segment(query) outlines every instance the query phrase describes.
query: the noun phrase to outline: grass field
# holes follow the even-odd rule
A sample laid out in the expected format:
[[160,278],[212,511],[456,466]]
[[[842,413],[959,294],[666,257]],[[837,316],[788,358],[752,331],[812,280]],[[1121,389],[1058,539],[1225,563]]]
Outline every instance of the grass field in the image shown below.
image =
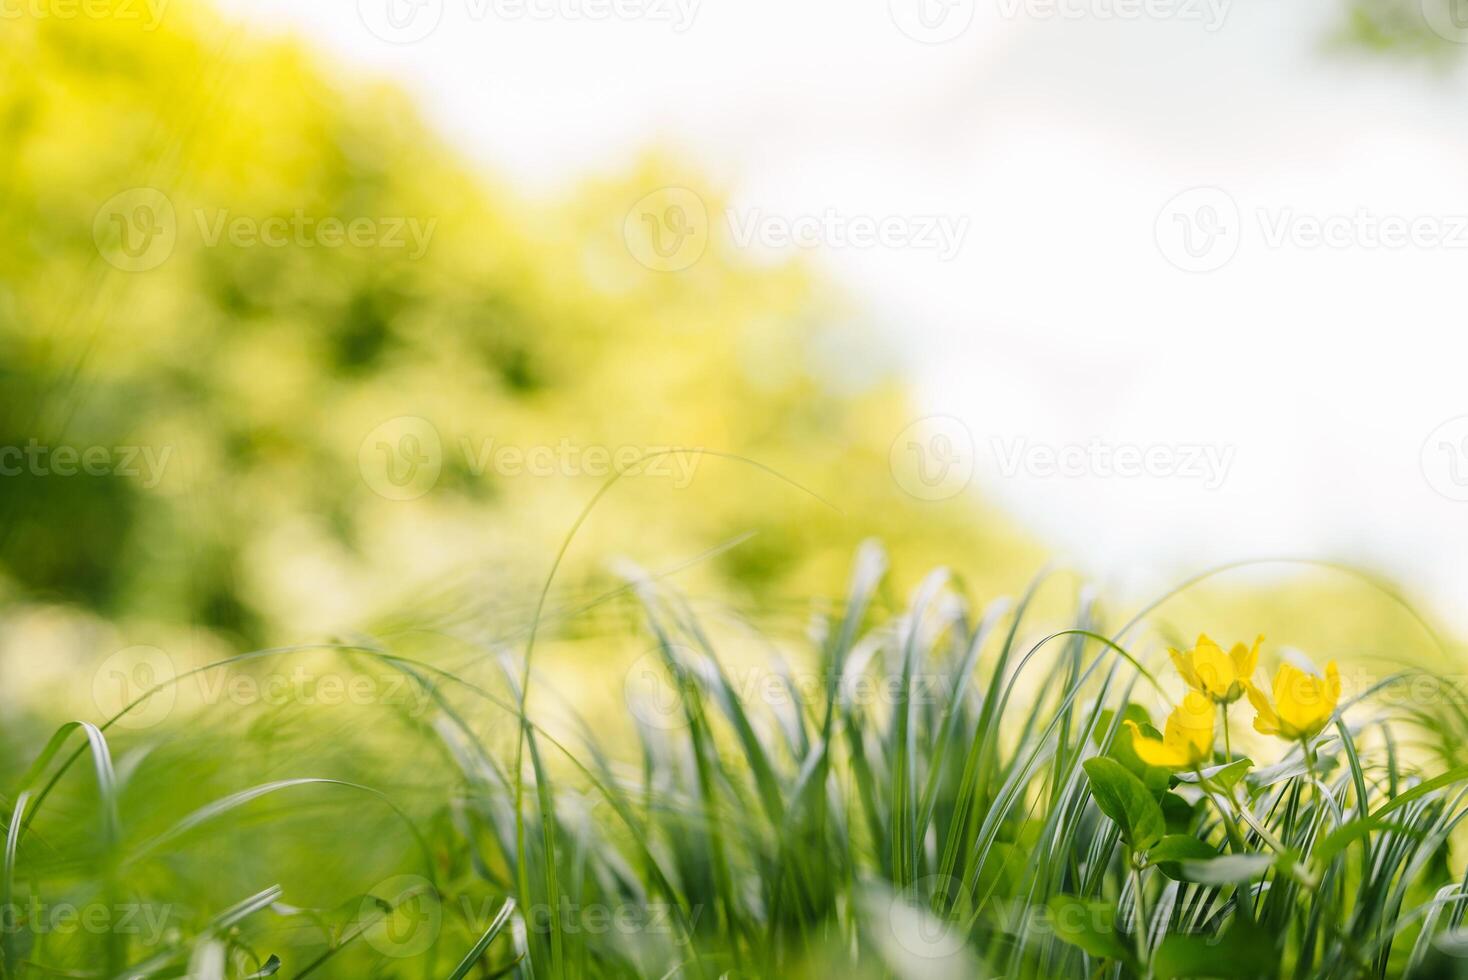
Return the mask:
[[[565,614],[551,604],[537,618],[543,638],[595,610],[621,609],[649,652],[613,681],[633,732],[581,720],[548,695],[566,670],[540,672],[534,631],[509,645],[452,648],[443,636],[397,645],[369,641],[251,653],[160,679],[107,723],[61,726],[6,800],[4,976],[213,977],[1338,977],[1454,975],[1468,900],[1454,843],[1468,771],[1457,762],[1468,720],[1451,683],[1415,671],[1338,686],[1286,667],[1271,686],[1272,648],[1182,651],[1174,666],[1149,636],[1146,616],[1111,624],[1083,594],[1066,624],[1037,623],[1037,597],[1067,586],[1038,579],[1031,594],[976,609],[947,576],[936,574],[894,615],[879,598],[885,559],[874,546],[858,557],[847,597],[814,616],[807,656],[731,659],[719,648],[724,630],[666,584],[640,577]],[[294,677],[269,697],[271,677]]]
[[[975,12],[970,2],[809,6],[753,26],[741,4],[711,5],[700,36],[617,20],[668,2],[531,2],[524,49],[497,15],[517,3],[0,0],[0,827],[0,980],[275,977],[453,979],[1468,978],[1468,729],[1461,652],[1374,578],[1320,562],[1298,581],[1191,579],[1150,601],[1033,569],[1053,547],[1122,582],[1154,581],[1160,567],[1266,547],[1373,556],[1441,599],[1468,452],[1439,250],[1459,147],[1450,86],[1466,40],[1454,0],[1331,0],[1301,17],[1242,3],[1231,34],[1169,33],[1219,3],[1027,3],[943,50],[921,20]],[[435,23],[417,50],[383,26],[426,13]],[[1387,222],[1411,229],[1411,250],[1372,237]],[[1210,461],[1194,496],[1183,457]],[[1198,267],[1194,231],[1221,265]],[[1106,14],[1088,28],[1062,7]]]

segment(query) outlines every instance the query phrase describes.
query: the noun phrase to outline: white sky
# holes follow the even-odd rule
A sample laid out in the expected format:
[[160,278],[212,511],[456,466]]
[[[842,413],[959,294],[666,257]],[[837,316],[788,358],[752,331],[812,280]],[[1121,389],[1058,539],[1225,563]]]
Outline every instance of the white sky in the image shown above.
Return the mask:
[[[1468,505],[1433,488],[1468,499],[1468,422],[1433,435],[1443,422],[1468,414],[1468,337],[1462,303],[1468,287],[1468,74],[1326,53],[1343,0],[1225,0],[1221,25],[1205,0],[1145,0],[1175,16],[1125,19],[1100,15],[1143,0],[955,0],[937,29],[968,27],[947,43],[920,44],[902,31],[920,1],[936,17],[944,0],[619,0],[654,17],[591,19],[575,12],[613,0],[420,0],[418,28],[442,11],[438,28],[414,44],[389,44],[377,37],[390,3],[406,18],[416,0],[227,0],[266,29],[299,30],[345,62],[402,80],[441,128],[493,171],[531,192],[555,192],[585,175],[618,171],[651,143],[678,148],[735,191],[734,211],[788,219],[809,215],[968,219],[967,233],[950,261],[931,249],[820,247],[821,259],[900,337],[928,412],[961,418],[976,450],[973,486],[1046,538],[1058,553],[1119,584],[1149,586],[1211,562],[1283,554],[1354,559],[1393,573],[1459,624],[1468,626]],[[1192,445],[1232,455],[1221,487],[1190,476],[1047,476],[1004,468],[1019,439],[1028,447],[1165,445],[1182,461]],[[1181,191],[1217,187],[1179,200],[1198,247],[1215,216],[1225,232],[1199,260],[1213,271],[1183,272],[1185,222],[1163,207]],[[1419,244],[1374,248],[1366,239],[1380,218],[1418,219]],[[1303,218],[1350,218],[1343,247],[1309,246]],[[658,14],[692,11],[685,30]],[[1055,4],[1086,17],[1045,17]],[[517,2],[551,16],[516,16]]]

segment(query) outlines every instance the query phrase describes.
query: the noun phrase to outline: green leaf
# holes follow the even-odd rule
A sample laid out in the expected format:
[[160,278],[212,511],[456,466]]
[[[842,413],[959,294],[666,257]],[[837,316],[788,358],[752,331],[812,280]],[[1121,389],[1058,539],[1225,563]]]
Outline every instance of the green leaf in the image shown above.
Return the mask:
[[[1224,791],[1229,791],[1248,774],[1253,765],[1252,759],[1242,758],[1230,763],[1203,769],[1201,774],[1211,785]],[[1199,781],[1197,774],[1184,772],[1177,775],[1180,781],[1197,785]]]
[[1167,831],[1161,807],[1143,782],[1114,759],[1103,757],[1096,757],[1086,761],[1083,765],[1091,784],[1093,795],[1101,811],[1116,823],[1133,850],[1146,850],[1161,839]]
[[1268,854],[1231,854],[1207,860],[1186,860],[1182,862],[1182,873],[1185,880],[1212,885],[1222,885],[1240,883],[1263,875],[1275,863],[1275,858]]
[[1184,978],[1215,978],[1219,980],[1255,980],[1262,977],[1275,977],[1279,971],[1279,959],[1272,936],[1255,924],[1242,920],[1235,920],[1233,925],[1219,937],[1199,935],[1173,934],[1165,938],[1154,953],[1151,965],[1153,976],[1158,980],[1180,980]]
[[1115,927],[1115,910],[1109,903],[1083,900],[1077,897],[1063,894],[1054,896],[1049,903],[1051,922],[1057,937],[1065,942],[1078,947],[1094,957],[1132,964],[1136,961]]
[[[1129,720],[1144,728],[1151,727],[1150,715],[1144,706],[1134,702],[1129,702],[1122,711],[1122,717],[1124,721]],[[1105,732],[1110,728],[1116,713],[1113,709],[1106,709],[1101,712],[1097,720],[1096,727],[1092,735],[1092,743],[1100,749]],[[1119,735],[1128,731],[1123,725],[1119,730]],[[1120,737],[1112,743],[1120,741]]]
[[1160,800],[1161,807],[1165,817],[1166,829],[1169,834],[1187,834],[1191,828],[1198,804],[1191,804],[1175,793],[1168,792],[1163,795]]
[[1158,868],[1161,873],[1174,880],[1183,881],[1191,880],[1183,867],[1183,862],[1208,862],[1219,856],[1215,847],[1187,834],[1170,834],[1148,852],[1149,861]]
[[1216,848],[1197,838],[1183,834],[1169,834],[1148,851],[1148,858],[1153,863],[1160,863],[1166,861],[1207,861],[1219,856]]
[[[1149,769],[1155,769],[1138,757],[1133,748],[1131,730],[1122,724],[1105,755],[1114,759],[1140,778],[1144,778]],[[1149,714],[1141,705],[1130,702],[1122,712],[1122,719],[1137,724],[1146,735],[1158,738],[1162,737],[1152,725]],[[1093,739],[1099,749],[1101,739],[1112,724],[1115,712],[1108,709],[1100,714]]]
[[1248,757],[1239,759],[1210,771],[1205,771],[1205,774],[1213,784],[1228,792],[1244,778],[1253,766],[1253,762]]
[[1140,774],[1144,784],[1155,800],[1161,801],[1162,797],[1166,794],[1171,785],[1172,773],[1164,767],[1149,766]]

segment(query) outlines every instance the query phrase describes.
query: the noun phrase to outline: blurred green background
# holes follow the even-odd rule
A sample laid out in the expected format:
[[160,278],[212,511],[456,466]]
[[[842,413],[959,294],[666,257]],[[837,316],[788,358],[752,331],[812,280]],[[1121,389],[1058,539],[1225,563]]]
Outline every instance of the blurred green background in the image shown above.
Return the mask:
[[[963,498],[934,503],[912,499],[888,473],[891,442],[913,412],[901,380],[857,315],[801,265],[752,265],[714,241],[698,266],[677,275],[639,264],[624,232],[629,208],[651,188],[695,185],[710,202],[718,195],[667,158],[559,201],[525,200],[468,170],[397,93],[354,78],[326,77],[293,45],[252,43],[205,13],[179,9],[151,33],[115,21],[39,19],[9,23],[3,92],[5,258],[0,304],[0,445],[139,448],[135,476],[22,472],[0,482],[0,571],[8,598],[94,612],[140,643],[181,628],[242,648],[365,625],[423,590],[472,573],[474,596],[526,587],[547,570],[556,545],[609,470],[603,456],[684,445],[744,456],[809,489],[808,494],[751,465],[709,457],[690,459],[691,481],[663,461],[608,493],[571,556],[571,579],[620,554],[658,570],[753,531],[753,537],[698,566],[710,584],[752,595],[806,596],[839,584],[856,541],[871,534],[904,540],[903,563],[1033,568],[1035,554]],[[379,441],[400,446],[399,417],[430,422],[441,468],[429,487],[377,492]],[[296,217],[372,223],[360,244],[323,245],[310,228],[281,248],[216,228],[241,219],[254,228]],[[493,453],[504,447],[556,450],[553,472],[536,475]],[[422,247],[393,247],[417,229]]]
[[[722,192],[671,155],[650,153],[637,168],[547,200],[498,183],[463,160],[397,90],[330,68],[295,43],[259,40],[200,5],[176,3],[152,31],[125,17],[24,17],[0,22],[0,448],[0,587],[0,723],[9,774],[21,772],[59,721],[108,714],[96,696],[95,667],[120,649],[158,647],[180,668],[267,646],[370,634],[408,648],[424,634],[516,650],[560,545],[593,498],[550,597],[552,614],[576,609],[620,585],[623,558],[756,625],[773,642],[805,636],[813,610],[840,595],[860,541],[877,537],[891,554],[889,612],[933,565],[954,567],[976,605],[1019,591],[1044,562],[1043,549],[968,492],[928,499],[892,455],[920,411],[901,373],[902,352],[809,265],[757,262],[712,235],[699,262],[682,269],[637,217],[651,193],[717,208]],[[309,724],[280,704],[212,712],[210,729],[136,744],[120,731],[129,832],[141,839],[220,795],[263,780],[313,775],[357,779],[409,800],[434,834],[446,879],[479,880],[448,827],[456,815],[441,790],[462,776],[441,754],[419,758],[420,719],[365,712]],[[242,821],[228,847],[184,848],[131,879],[142,892],[198,896],[197,918],[261,886],[260,867],[280,876],[292,901],[324,907],[401,869],[409,849],[392,814],[334,799]],[[1256,634],[1342,658],[1407,658],[1431,646],[1399,608],[1352,580],[1328,577],[1189,594],[1164,611],[1181,637],[1203,626],[1230,638]],[[598,718],[623,713],[622,672],[646,645],[629,610],[609,605],[556,625],[546,672]],[[1320,41],[1347,56],[1446,57],[1400,5],[1382,1],[1343,9],[1339,34]],[[39,877],[87,889],[93,788],[75,779],[25,866]],[[707,448],[706,455],[656,456],[600,497],[609,464],[671,447]],[[344,844],[338,827],[345,808],[357,838]]]
[[[395,89],[332,69],[292,42],[260,40],[199,4],[174,4],[156,24],[124,16],[7,18],[1,84],[0,447],[40,447],[0,480],[0,668],[10,691],[66,686],[68,672],[120,647],[152,643],[183,659],[406,624],[519,627],[562,539],[616,460],[669,447],[701,447],[754,462],[711,455],[654,460],[602,497],[569,553],[558,587],[572,597],[614,586],[607,562],[624,556],[655,573],[676,568],[683,587],[778,617],[796,631],[808,599],[837,593],[858,541],[876,536],[891,548],[899,590],[939,563],[960,569],[977,596],[1016,589],[1042,564],[1042,550],[969,494],[922,500],[892,463],[893,444],[919,413],[901,375],[901,354],[807,264],[755,262],[714,235],[696,265],[670,272],[636,215],[639,204],[666,187],[715,209],[721,193],[667,154],[554,199],[526,196],[467,165]],[[1339,34],[1320,41],[1355,58],[1382,51],[1446,57],[1414,11],[1384,0],[1342,9]],[[431,453],[424,472],[408,471],[417,450]],[[1330,632],[1362,641],[1359,623]],[[517,452],[548,462],[538,476]]]

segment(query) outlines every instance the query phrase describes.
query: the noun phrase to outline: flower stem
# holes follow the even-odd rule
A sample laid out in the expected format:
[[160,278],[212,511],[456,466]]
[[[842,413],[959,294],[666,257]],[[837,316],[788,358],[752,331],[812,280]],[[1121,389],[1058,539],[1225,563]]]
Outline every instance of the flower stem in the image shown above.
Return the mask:
[[[1195,769],[1201,789],[1218,812],[1225,827],[1232,851],[1237,854],[1247,853],[1247,848],[1231,809],[1223,805],[1215,794],[1215,788],[1207,778],[1203,776],[1201,769]],[[1254,919],[1254,910],[1251,902],[1244,901],[1248,891],[1242,886],[1236,886],[1237,907],[1246,919],[1250,920]],[[1230,805],[1235,802],[1229,793]]]
[[1136,909],[1137,925],[1135,932],[1135,942],[1139,966],[1145,967],[1148,961],[1147,932],[1147,918],[1141,870],[1138,865],[1136,855],[1129,855],[1133,880],[1133,892]]
[[[1232,846],[1236,853],[1246,853],[1247,849],[1233,811],[1222,806],[1215,793],[1226,797],[1231,805],[1237,809],[1237,815],[1275,854],[1285,854],[1287,849],[1284,844],[1251,814],[1246,804],[1241,806],[1230,792],[1225,792],[1213,785],[1199,770],[1195,770],[1201,789],[1221,815]],[[1313,887],[1314,883],[1308,871],[1296,865],[1291,868],[1291,874],[1308,887]]]
[[1308,738],[1302,738],[1301,747],[1311,791],[1311,797],[1315,811],[1314,817],[1317,822],[1323,819],[1323,813],[1324,803],[1321,792],[1321,786],[1316,770],[1318,759],[1315,748]]
[[1230,808],[1226,807],[1216,798],[1214,785],[1202,774],[1201,769],[1194,769],[1200,787],[1219,814],[1224,825],[1232,848],[1237,853],[1244,853],[1246,849],[1242,836]]

